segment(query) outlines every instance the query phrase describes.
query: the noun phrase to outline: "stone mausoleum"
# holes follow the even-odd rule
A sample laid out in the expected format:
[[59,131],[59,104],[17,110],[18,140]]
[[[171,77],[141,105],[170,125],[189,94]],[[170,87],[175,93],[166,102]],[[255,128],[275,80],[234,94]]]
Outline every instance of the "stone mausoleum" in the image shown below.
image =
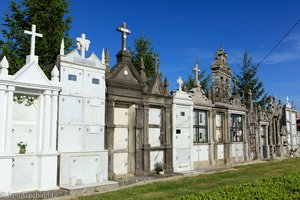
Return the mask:
[[108,169],[110,178],[113,179],[126,175],[145,175],[154,170],[157,163],[162,164],[167,171],[172,171],[172,156],[171,123],[172,98],[169,94],[167,79],[163,84],[158,70],[153,73],[151,80],[147,80],[143,63],[139,71],[132,65],[130,52],[126,48],[126,35],[131,33],[127,28],[125,23],[116,30],[122,32],[122,49],[116,54],[117,62],[115,66],[110,69],[109,64],[109,56],[107,51],[106,57],[107,73],[106,82],[107,86],[106,101],[106,141],[109,157],[109,165]]
[[[296,108],[287,99],[284,105],[273,96],[261,105],[250,101],[245,103],[244,95],[239,93],[235,79],[232,75],[232,68],[228,65],[226,53],[222,46],[216,53],[211,68],[213,77],[211,90],[204,92],[199,79],[199,64],[194,65],[195,79],[192,89],[188,91],[183,88],[184,82],[180,76],[177,80],[178,88],[170,95],[167,77],[162,81],[161,74],[158,70],[158,56],[154,54],[153,61],[154,70],[151,77],[147,78],[143,58],[139,67],[133,65],[131,55],[126,46],[126,36],[131,33],[124,22],[117,30],[121,32],[122,46],[116,57],[117,63],[111,68],[109,52],[103,50],[101,60],[93,53],[85,57],[91,43],[83,33],[76,41],[78,48],[65,54],[64,40],[49,80],[39,66],[38,58],[35,54],[35,39],[44,35],[36,32],[36,26],[32,24],[32,31],[24,31],[31,36],[31,48],[25,64],[16,74],[8,75],[9,63],[5,55],[1,60],[0,67],[0,192],[6,194],[24,192],[56,190],[62,188],[70,194],[73,192],[103,190],[117,187],[117,182],[111,181],[133,176],[149,176],[160,169],[167,173],[178,172],[182,173],[193,170],[217,166],[228,166],[253,160],[297,155],[300,143],[300,138],[296,131]],[[251,100],[252,93],[248,90],[248,95]]]

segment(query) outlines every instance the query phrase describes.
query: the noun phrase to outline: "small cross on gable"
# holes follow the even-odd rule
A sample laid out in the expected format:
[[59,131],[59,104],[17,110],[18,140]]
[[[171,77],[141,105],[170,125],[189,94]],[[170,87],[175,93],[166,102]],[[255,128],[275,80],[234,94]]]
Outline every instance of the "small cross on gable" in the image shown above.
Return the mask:
[[85,58],[85,51],[88,51],[90,43],[90,41],[86,39],[86,35],[85,34],[81,34],[81,37],[80,38],[76,38],[78,49],[80,49],[81,55],[81,57]]

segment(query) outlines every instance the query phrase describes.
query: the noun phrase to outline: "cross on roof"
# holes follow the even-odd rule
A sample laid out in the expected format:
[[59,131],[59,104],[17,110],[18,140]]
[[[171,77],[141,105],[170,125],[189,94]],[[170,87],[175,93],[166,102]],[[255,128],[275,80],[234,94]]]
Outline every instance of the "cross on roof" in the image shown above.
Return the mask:
[[159,71],[158,70],[158,61],[161,59],[159,58],[157,53],[155,53],[153,58],[154,60],[155,72]]
[[130,34],[131,32],[130,30],[126,28],[126,24],[124,21],[122,24],[122,27],[117,27],[117,31],[121,32],[122,34],[122,51],[125,51],[126,49],[126,42],[127,34]]
[[86,39],[86,35],[85,34],[81,34],[81,37],[80,38],[76,38],[78,49],[80,49],[81,55],[81,57],[85,58],[85,51],[88,51],[89,47],[90,41]]
[[32,24],[32,29],[31,31],[25,30],[24,33],[27,34],[31,35],[31,46],[30,55],[30,59],[33,59],[35,55],[35,37],[43,37],[43,35],[39,33],[36,33],[36,25]]
[[200,85],[199,80],[199,74],[200,70],[198,65],[199,64],[195,63],[195,68],[194,66],[193,70],[195,73],[195,82],[197,86]]

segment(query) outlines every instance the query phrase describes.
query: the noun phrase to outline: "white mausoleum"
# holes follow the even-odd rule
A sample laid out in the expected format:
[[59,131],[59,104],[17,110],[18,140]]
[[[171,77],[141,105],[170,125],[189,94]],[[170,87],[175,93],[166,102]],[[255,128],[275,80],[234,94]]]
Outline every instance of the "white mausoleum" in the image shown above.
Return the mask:
[[60,154],[59,164],[60,168],[59,182],[59,186],[63,188],[72,189],[101,185],[107,181],[108,163],[108,152],[104,149],[105,115],[105,75],[104,54],[103,57],[103,62],[93,53],[86,57],[85,54],[89,47],[90,41],[85,38],[85,34],[82,34],[81,38],[77,38],[77,43],[80,53],[76,49],[65,55],[64,54],[64,44],[62,40],[60,55],[57,62],[61,75],[62,90],[59,97],[58,138],[58,150]]
[[9,63],[5,56],[0,63],[0,158],[0,184],[1,192],[7,193],[21,192],[35,190],[41,191],[55,189],[57,188],[57,160],[58,154],[56,150],[57,110],[58,93],[61,88],[59,80],[59,72],[55,65],[52,71],[52,78],[49,80],[38,65],[38,57],[34,55],[35,49],[35,36],[42,37],[41,34],[36,33],[36,26],[32,24],[32,31],[25,31],[25,33],[31,35],[31,50],[30,54],[26,59],[26,63],[15,75],[8,75]]

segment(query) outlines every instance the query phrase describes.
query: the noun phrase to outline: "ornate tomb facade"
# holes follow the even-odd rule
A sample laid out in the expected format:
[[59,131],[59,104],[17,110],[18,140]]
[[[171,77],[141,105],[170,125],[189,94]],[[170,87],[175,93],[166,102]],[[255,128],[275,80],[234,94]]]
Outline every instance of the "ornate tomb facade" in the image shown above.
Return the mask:
[[100,60],[93,52],[87,57],[84,56],[89,47],[90,41],[85,38],[85,34],[82,34],[80,38],[77,38],[77,45],[80,50],[80,54],[76,49],[65,55],[64,52],[64,44],[62,40],[61,49],[57,61],[61,75],[62,90],[59,97],[58,135],[58,150],[60,154],[60,165],[59,186],[63,188],[72,189],[109,184],[108,179],[108,153],[104,146],[105,120],[105,93],[106,89],[105,80],[105,70],[104,57]]
[[230,163],[247,161],[249,157],[248,148],[248,139],[246,136],[246,107],[243,103],[236,86],[236,80],[234,80],[234,86],[231,91],[231,84],[232,68],[227,63],[227,55],[222,47],[216,52],[215,61],[211,65],[213,74],[212,103],[213,101],[212,116],[213,131],[214,154],[214,159],[217,165],[230,164]]
[[[130,33],[125,23],[116,30],[122,32],[122,48],[117,55],[117,64],[111,69],[107,66],[107,73],[108,75],[106,79],[107,88],[106,131],[106,143],[109,153],[109,177],[112,179],[125,175],[138,175],[147,174],[154,170],[157,164],[162,165],[168,171],[172,171],[172,152],[171,129],[171,114],[172,98],[169,96],[167,80],[163,84],[160,76],[157,70],[153,73],[152,79],[148,82],[144,70],[143,61],[141,65],[141,70],[139,73],[131,62],[131,55],[126,49],[126,34]],[[106,65],[109,66],[109,61],[107,58]]]
[[5,56],[0,63],[0,139],[0,164],[1,168],[0,177],[0,189],[7,194],[10,193],[36,190],[41,191],[55,189],[57,188],[57,160],[58,154],[56,149],[57,141],[56,133],[57,127],[57,110],[58,94],[61,88],[59,80],[59,72],[55,65],[51,74],[52,78],[49,80],[38,65],[38,56],[35,55],[35,37],[42,37],[42,34],[36,33],[36,26],[32,24],[32,30],[24,33],[31,35],[31,48],[30,55],[26,57],[26,63],[15,75],[8,75],[9,64]]
[[186,171],[193,169],[193,161],[191,157],[192,152],[193,140],[193,105],[194,103],[192,98],[188,92],[182,90],[183,81],[181,77],[177,78],[178,90],[173,93],[173,108],[172,112],[173,118],[172,129],[173,135],[172,140],[173,138],[173,168],[175,172]]

